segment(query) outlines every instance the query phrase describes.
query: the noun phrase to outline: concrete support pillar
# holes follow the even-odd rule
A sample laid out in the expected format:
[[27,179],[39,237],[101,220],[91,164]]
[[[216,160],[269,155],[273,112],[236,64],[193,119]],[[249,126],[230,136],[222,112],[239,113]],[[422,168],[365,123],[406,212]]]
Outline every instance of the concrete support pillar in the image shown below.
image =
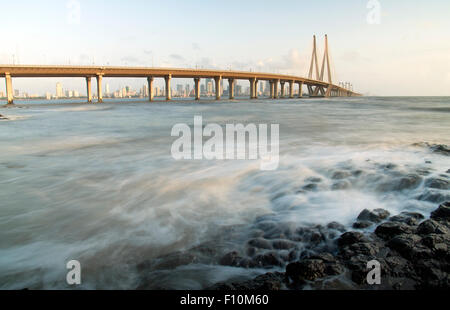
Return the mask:
[[275,80],[274,83],[274,97],[275,99],[279,98],[279,85],[280,81],[279,80]]
[[233,79],[228,79],[229,85],[229,99],[232,100],[234,99],[234,92],[235,80]]
[[283,80],[281,83],[281,98],[284,98],[285,96],[285,83]]
[[195,86],[195,98],[196,100],[200,100],[200,78],[194,78]]
[[273,99],[275,98],[274,89],[274,83],[276,82],[272,81],[269,81],[270,89],[270,98]]
[[301,81],[299,84],[299,93],[298,97],[301,98],[303,97],[303,84]]
[[215,88],[216,96],[216,100],[220,100],[221,98],[221,93],[222,93],[221,89],[221,85],[222,77],[216,77],[214,78],[215,82]]
[[249,79],[250,85],[250,99],[255,99],[255,90],[256,78],[251,78],[253,79]]
[[254,94],[254,99],[258,99],[258,80],[255,79]]
[[171,79],[172,77],[173,76],[169,75],[165,77],[165,81],[166,95],[166,99],[167,101],[171,100]]
[[290,99],[294,98],[294,81],[290,81],[289,84],[289,97]]
[[102,75],[98,75],[96,76],[97,84],[97,89],[98,103],[102,103],[103,102],[102,89]]
[[10,74],[8,73],[6,73],[5,76],[6,84],[7,100],[7,104],[13,104],[13,99],[14,101],[13,95],[12,82],[12,78]]
[[148,83],[148,88],[149,100],[151,103],[154,99],[154,78],[152,77],[148,77],[147,79]]
[[91,81],[91,77],[86,77],[87,94],[87,101],[88,103],[92,103],[92,92]]

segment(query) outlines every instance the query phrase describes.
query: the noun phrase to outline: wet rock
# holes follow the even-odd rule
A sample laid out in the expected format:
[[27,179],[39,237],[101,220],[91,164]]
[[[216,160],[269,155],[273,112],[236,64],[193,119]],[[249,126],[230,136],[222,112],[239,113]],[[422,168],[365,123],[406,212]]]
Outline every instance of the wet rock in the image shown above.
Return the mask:
[[413,230],[410,226],[403,223],[395,222],[387,222],[378,226],[375,231],[375,234],[379,237],[385,240],[389,240],[399,235],[412,233]]
[[421,235],[436,234],[449,234],[450,232],[448,228],[434,220],[430,219],[421,223],[417,229],[417,233]]
[[394,180],[380,184],[377,188],[377,190],[382,192],[391,191],[397,191],[412,190],[417,188],[421,185],[422,181],[422,177],[416,174],[411,174],[406,176],[394,179]]
[[337,171],[333,173],[332,178],[334,180],[342,180],[350,177],[353,175],[350,172],[346,171]]
[[363,234],[359,232],[346,232],[338,239],[338,243],[339,247],[343,247],[351,245],[357,243],[363,242],[367,242],[369,241],[367,237]]
[[444,220],[449,221],[450,219],[450,202],[446,202],[441,205],[440,205],[438,209],[433,212],[432,211],[431,218],[439,221],[440,220]]
[[[341,248],[339,252],[339,257],[346,259],[344,260],[348,260],[355,256],[368,256],[373,257],[379,253],[381,245],[379,243],[373,242],[358,242],[360,243],[355,243],[351,245]],[[370,261],[370,259],[366,261]]]
[[422,239],[420,236],[411,234],[400,235],[395,237],[388,242],[388,247],[398,252],[404,257],[408,259],[418,259],[431,257],[432,254],[430,250],[421,243]]
[[398,215],[389,218],[389,221],[394,222],[398,222],[406,224],[410,226],[417,226],[421,220],[425,218],[422,214],[414,212],[403,212]]
[[435,153],[447,156],[450,156],[450,149],[447,145],[439,144],[434,144],[432,145],[428,144],[429,147],[432,152]]
[[274,240],[272,243],[272,245],[273,249],[282,250],[288,250],[296,248],[296,243],[286,240]]
[[415,172],[419,175],[422,176],[427,176],[431,174],[431,171],[428,169],[419,169]]
[[360,213],[358,217],[358,221],[369,221],[375,223],[379,223],[384,220],[388,218],[390,214],[387,210],[381,209],[376,209],[372,211],[365,209]]
[[317,259],[307,259],[302,261],[294,263],[288,265],[286,269],[286,276],[290,279],[295,283],[300,283],[306,281],[313,281],[317,279],[322,278],[326,276],[325,270],[326,266],[323,260]]
[[414,267],[419,276],[420,276],[421,284],[419,288],[424,289],[448,289],[450,286],[450,279],[449,275],[447,271],[441,269],[441,262],[431,259],[424,259],[416,262]]
[[318,190],[318,185],[316,183],[312,183],[310,184],[309,184],[303,187],[302,189],[305,191],[313,192]]
[[260,249],[272,249],[272,245],[271,242],[265,239],[261,238],[257,238],[250,240],[248,243],[249,246]]
[[[197,256],[193,254],[185,252],[175,252],[177,253],[170,254],[166,256],[158,258],[152,268],[157,270],[161,270],[163,269],[168,270],[178,268],[176,267],[192,264],[197,262],[198,260]],[[149,267],[144,264],[138,265],[138,269],[143,268]]]
[[365,284],[366,282],[368,270],[367,269],[367,263],[373,259],[373,258],[362,255],[357,255],[359,256],[354,256],[350,258],[350,259],[346,261],[346,265],[349,269],[351,272],[351,277],[352,281],[360,285]]
[[269,273],[256,277],[255,279],[238,283],[220,283],[213,286],[206,290],[231,291],[277,291],[285,288],[284,280],[286,275],[283,273],[276,272],[274,273]]
[[450,236],[448,235],[429,234],[422,239],[422,243],[430,249],[432,250],[433,254],[434,255],[441,258],[447,258],[447,262],[450,257]]
[[346,231],[346,230],[345,226],[337,222],[332,222],[328,224],[327,227],[329,229],[338,230],[336,231],[342,232],[342,233]]
[[255,267],[266,267],[283,266],[284,264],[277,252],[267,252],[269,253],[262,254],[255,257],[252,261],[252,265]]
[[435,203],[441,203],[446,201],[450,199],[450,195],[449,195],[444,192],[439,190],[427,189],[420,195],[416,198],[417,200],[421,201],[425,201]]
[[223,266],[239,266],[240,261],[241,263],[242,258],[239,253],[234,251],[227,254],[220,259],[219,264]]
[[380,166],[380,168],[387,170],[393,170],[397,168],[398,166],[396,164],[391,163],[384,165]]
[[438,178],[434,178],[426,180],[425,185],[426,187],[436,189],[449,190],[450,188],[450,182],[449,182],[446,180]]
[[351,188],[351,183],[349,181],[343,180],[345,181],[340,181],[332,185],[332,190],[345,190]]
[[321,183],[323,180],[321,178],[317,177],[313,177],[306,179],[305,182],[312,183]]
[[358,221],[353,224],[353,228],[356,229],[365,229],[370,227],[374,225],[374,223],[369,221]]

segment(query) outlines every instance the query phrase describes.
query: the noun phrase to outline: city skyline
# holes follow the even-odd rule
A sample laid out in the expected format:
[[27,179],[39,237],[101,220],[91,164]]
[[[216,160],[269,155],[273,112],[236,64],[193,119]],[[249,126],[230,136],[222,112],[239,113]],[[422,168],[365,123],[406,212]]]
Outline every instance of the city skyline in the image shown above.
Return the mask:
[[[312,34],[317,34],[320,39],[326,32],[329,36],[335,81],[350,81],[358,90],[367,95],[448,95],[447,86],[450,82],[450,44],[447,39],[450,22],[446,16],[450,6],[446,1],[436,0],[425,3],[418,1],[379,1],[381,12],[379,24],[368,24],[368,1],[352,0],[341,3],[326,1],[317,4],[304,1],[286,1],[284,6],[274,3],[247,2],[193,1],[184,4],[177,1],[135,1],[127,3],[116,1],[57,1],[47,0],[37,3],[30,1],[3,4],[5,10],[22,12],[23,18],[19,20],[7,15],[3,21],[9,27],[3,39],[9,43],[0,49],[0,63],[41,64],[103,65],[163,67],[212,68],[293,74],[299,76],[305,76],[308,68]],[[44,92],[52,89],[57,80],[41,80],[17,79],[17,88],[29,93]],[[135,88],[143,82],[118,80],[109,82],[114,89],[127,83]],[[72,78],[68,83],[70,88],[82,92],[84,82]],[[33,30],[34,24],[39,24],[39,33]],[[1,82],[0,91],[4,91],[5,85]],[[146,12],[155,12],[148,18]],[[99,17],[102,21],[99,27],[97,21]],[[228,23],[227,18],[233,19],[233,23]]]

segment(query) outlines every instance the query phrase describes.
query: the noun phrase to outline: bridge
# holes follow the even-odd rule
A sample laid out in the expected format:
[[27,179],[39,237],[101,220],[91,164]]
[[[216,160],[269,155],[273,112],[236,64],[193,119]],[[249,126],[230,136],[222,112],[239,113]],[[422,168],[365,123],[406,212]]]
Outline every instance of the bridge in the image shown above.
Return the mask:
[[[171,80],[177,78],[193,78],[195,83],[195,99],[200,101],[200,79],[213,79],[215,83],[215,98],[220,101],[222,94],[221,86],[223,80],[228,80],[229,86],[229,99],[235,99],[234,87],[237,80],[248,80],[250,84],[250,99],[258,99],[257,87],[259,81],[268,81],[270,86],[270,98],[294,98],[294,85],[299,84],[298,98],[303,96],[303,86],[307,88],[309,97],[352,97],[361,95],[343,86],[333,84],[331,75],[328,48],[328,37],[325,35],[325,52],[320,72],[317,56],[316,38],[314,35],[312,58],[308,78],[290,75],[237,71],[159,68],[106,67],[98,66],[34,66],[12,65],[0,65],[0,77],[4,77],[6,81],[7,103],[14,104],[12,78],[68,77],[86,79],[87,101],[92,104],[92,88],[91,84],[92,78],[96,79],[97,93],[97,99],[99,103],[103,102],[102,83],[102,78],[144,78],[148,81],[149,101],[154,101],[154,78],[161,78],[165,80],[166,99],[171,101]],[[327,81],[325,81],[325,69],[327,69]],[[289,85],[289,91],[287,94],[285,85]]]

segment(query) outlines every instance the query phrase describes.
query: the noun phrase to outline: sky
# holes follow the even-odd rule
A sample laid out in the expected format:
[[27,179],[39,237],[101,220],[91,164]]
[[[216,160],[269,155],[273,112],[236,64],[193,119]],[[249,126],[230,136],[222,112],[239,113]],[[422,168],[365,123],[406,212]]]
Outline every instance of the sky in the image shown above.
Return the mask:
[[[312,36],[317,34],[320,63],[324,42],[324,35],[328,33],[334,82],[347,81],[353,83],[355,91],[368,95],[391,96],[450,96],[450,0],[347,0],[343,1],[327,0],[310,1],[296,0],[275,1],[261,0],[75,0],[19,0],[15,1],[2,1],[0,25],[2,32],[0,48],[0,64],[133,66],[230,69],[282,73],[307,76],[312,52]],[[60,81],[65,89],[73,89],[86,93],[83,79],[23,79],[15,78],[13,88],[32,93],[54,92],[56,82]],[[105,79],[112,90],[127,85],[140,88],[146,81],[137,79]],[[3,80],[0,84],[0,92],[6,90]]]

